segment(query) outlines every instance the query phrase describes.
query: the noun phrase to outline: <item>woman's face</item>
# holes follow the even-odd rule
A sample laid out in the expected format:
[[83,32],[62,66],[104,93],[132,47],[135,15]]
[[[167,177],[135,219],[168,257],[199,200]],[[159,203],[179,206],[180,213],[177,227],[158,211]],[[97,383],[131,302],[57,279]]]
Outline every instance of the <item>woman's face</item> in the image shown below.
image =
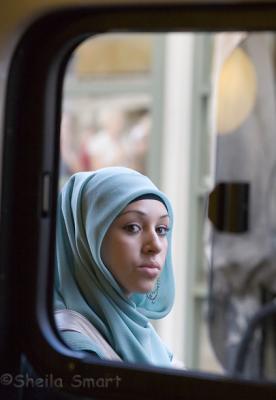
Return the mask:
[[134,202],[128,205],[113,222],[109,228],[103,240],[101,248],[101,257],[103,262],[110,271],[121,286],[126,294],[129,295],[135,292],[144,293],[151,291],[164,266],[168,246],[167,233],[169,229],[169,218],[168,213],[164,204],[157,200],[151,199],[142,199]]

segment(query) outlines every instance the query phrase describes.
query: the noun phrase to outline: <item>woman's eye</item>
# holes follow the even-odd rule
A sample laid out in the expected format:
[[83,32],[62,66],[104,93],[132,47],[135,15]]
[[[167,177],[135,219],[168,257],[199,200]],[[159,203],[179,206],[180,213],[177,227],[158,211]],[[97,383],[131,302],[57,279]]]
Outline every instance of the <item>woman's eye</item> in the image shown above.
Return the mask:
[[138,233],[141,229],[139,225],[135,224],[130,224],[124,227],[124,228],[127,232],[132,233]]
[[166,236],[167,232],[168,234],[169,228],[166,226],[158,226],[156,230],[159,235],[162,236]]

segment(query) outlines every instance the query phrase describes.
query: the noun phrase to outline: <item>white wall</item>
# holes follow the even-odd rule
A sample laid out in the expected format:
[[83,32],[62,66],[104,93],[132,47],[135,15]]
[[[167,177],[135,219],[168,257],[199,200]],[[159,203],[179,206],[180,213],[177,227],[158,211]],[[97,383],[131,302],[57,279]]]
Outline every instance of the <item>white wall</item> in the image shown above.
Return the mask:
[[188,216],[189,182],[191,162],[190,157],[190,149],[192,113],[193,60],[193,56],[195,39],[193,34],[187,33],[173,33],[166,37],[164,97],[164,116],[163,149],[161,161],[161,183],[162,189],[171,199],[175,214],[174,237],[174,264],[176,287],[176,296],[174,308],[166,318],[158,322],[157,328],[161,336],[178,359],[185,361],[186,350],[185,327],[187,323],[187,298],[185,294],[187,286],[187,265],[189,249],[187,247],[189,231],[188,222]]

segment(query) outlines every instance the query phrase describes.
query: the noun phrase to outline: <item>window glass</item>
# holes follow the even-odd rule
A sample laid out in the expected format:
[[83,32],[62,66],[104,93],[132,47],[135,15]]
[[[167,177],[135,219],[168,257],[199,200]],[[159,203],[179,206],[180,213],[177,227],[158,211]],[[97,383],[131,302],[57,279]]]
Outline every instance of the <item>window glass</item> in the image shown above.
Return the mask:
[[[274,299],[276,288],[274,259],[275,251],[275,209],[274,205],[275,145],[275,35],[271,33],[245,33],[235,32],[211,34],[173,33],[165,34],[112,34],[96,36],[84,42],[72,55],[65,78],[61,128],[60,189],[73,173],[112,166],[126,166],[147,175],[171,199],[175,217],[173,240],[173,259],[176,291],[175,304],[170,314],[164,319],[153,322],[155,329],[178,360],[188,368],[227,374],[235,370],[240,352],[240,345],[252,318]],[[243,371],[247,377],[273,376],[275,369],[273,358],[267,355],[275,352],[274,321],[271,317],[255,331],[250,341]],[[211,197],[208,217],[207,197],[219,183],[224,183],[222,196],[217,189]],[[238,229],[229,227],[222,219],[239,220]]]

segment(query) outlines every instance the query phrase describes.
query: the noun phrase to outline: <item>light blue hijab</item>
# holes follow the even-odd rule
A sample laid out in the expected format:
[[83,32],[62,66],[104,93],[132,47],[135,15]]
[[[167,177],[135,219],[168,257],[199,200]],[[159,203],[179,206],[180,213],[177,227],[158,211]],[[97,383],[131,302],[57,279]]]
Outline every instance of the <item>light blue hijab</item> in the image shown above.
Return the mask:
[[[146,194],[156,194],[162,199],[167,208],[170,219],[170,229],[173,221],[172,209],[169,200],[147,177],[133,170],[122,167],[112,167],[101,169],[94,172],[83,172],[73,175],[64,187],[59,198],[57,214],[57,248],[56,252],[57,262],[55,304],[55,309],[70,309],[78,312],[88,319],[104,337],[115,351],[124,361],[169,365],[171,361],[171,355],[155,331],[148,319],[158,319],[164,317],[171,309],[174,299],[174,284],[171,255],[171,229],[168,233],[168,250],[165,264],[159,279],[159,285],[158,296],[154,302],[145,294],[136,293],[127,297],[113,276],[103,263],[100,254],[102,241],[109,227],[118,214],[133,200],[139,196]],[[99,356],[103,358],[100,348],[91,342],[85,345],[85,349],[95,352]],[[78,342],[82,334],[72,335],[70,342],[75,349],[79,349]]]

